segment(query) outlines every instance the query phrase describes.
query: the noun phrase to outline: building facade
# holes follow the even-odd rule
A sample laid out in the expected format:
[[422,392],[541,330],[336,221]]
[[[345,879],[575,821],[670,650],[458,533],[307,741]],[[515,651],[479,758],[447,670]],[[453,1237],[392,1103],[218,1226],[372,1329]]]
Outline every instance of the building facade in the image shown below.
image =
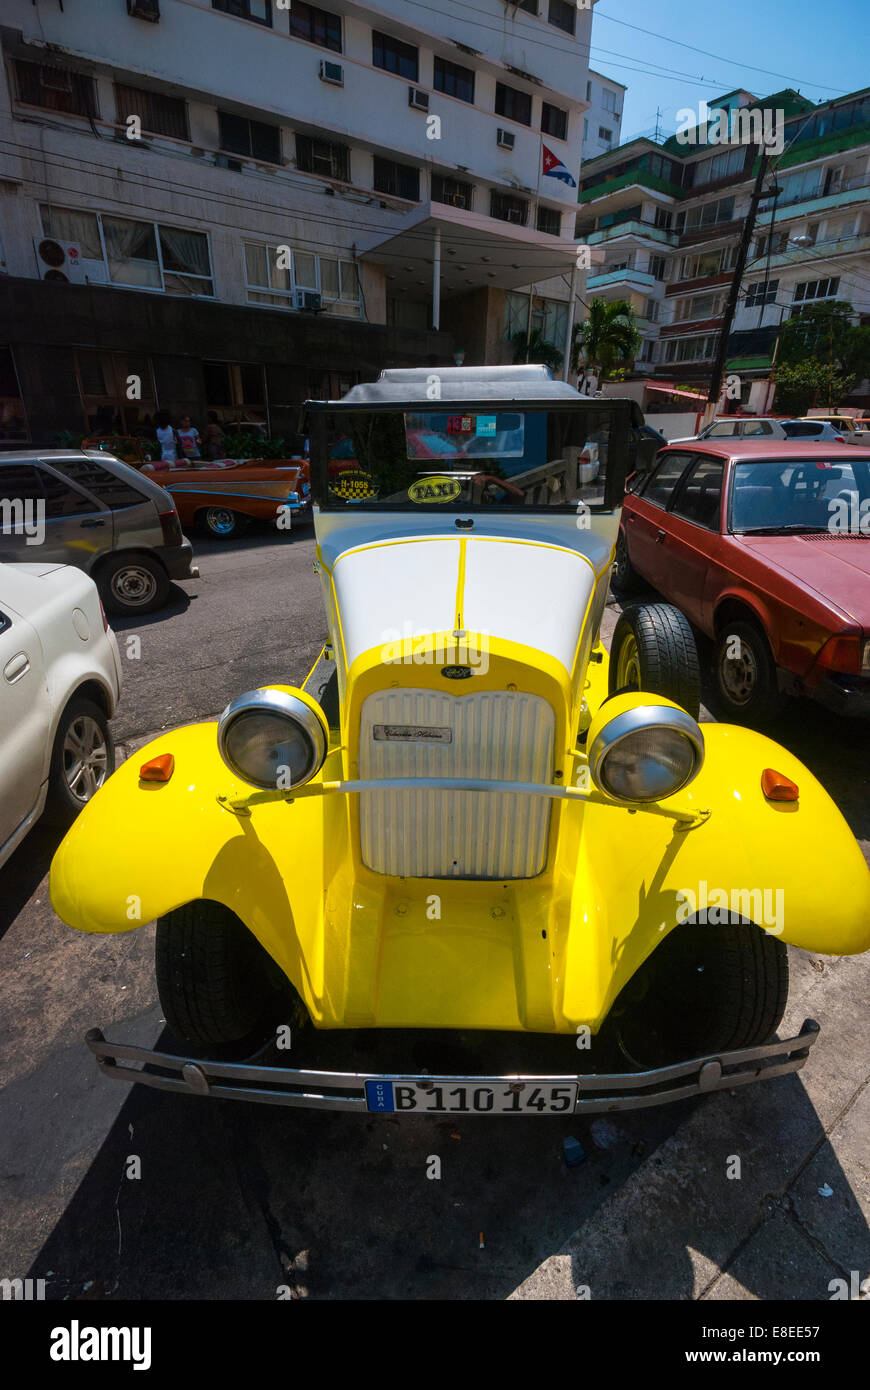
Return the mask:
[[[632,302],[644,341],[633,374],[706,393],[717,350],[726,304],[758,166],[758,147],[751,143],[707,144],[701,131],[694,142],[635,140],[584,167],[577,229],[584,239],[605,249],[605,263],[588,279],[587,294]],[[743,406],[754,411],[769,409],[772,396],[771,365],[780,324],[807,304],[837,299],[851,305],[854,323],[870,324],[870,89],[816,105],[790,90],[759,99],[742,90],[709,102],[709,111],[783,111],[785,118],[781,153],[772,152],[757,213],[728,344],[727,371],[740,376]],[[848,404],[870,405],[867,382],[858,384]]]
[[402,0],[329,0],[329,9],[286,0],[95,0],[87,6],[7,0],[0,29],[0,441],[52,442],[60,431],[142,430],[159,407],[282,435],[294,429],[303,399],[337,394],[388,365],[511,361],[514,335],[535,327],[561,347],[566,328],[592,12],[566,0],[486,1],[409,6]]
[[586,99],[590,106],[583,119],[583,133],[582,156],[584,163],[619,147],[621,138],[621,126],[626,87],[612,79],[590,69],[586,82]]

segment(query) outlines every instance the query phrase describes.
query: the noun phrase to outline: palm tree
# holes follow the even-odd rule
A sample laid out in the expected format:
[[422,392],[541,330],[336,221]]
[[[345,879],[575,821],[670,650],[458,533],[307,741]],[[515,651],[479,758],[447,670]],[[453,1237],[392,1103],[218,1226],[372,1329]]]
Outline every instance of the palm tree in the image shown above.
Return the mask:
[[635,315],[631,304],[624,300],[608,301],[598,298],[589,302],[587,319],[574,327],[571,365],[574,370],[578,369],[582,353],[586,367],[594,370],[599,379],[605,379],[619,363],[629,363],[635,356],[642,340],[635,324]]
[[527,342],[526,330],[522,330],[512,335],[510,340],[513,347],[513,362],[517,364],[527,362],[542,363],[548,366],[555,373],[560,373],[564,354],[553,344],[545,339],[538,328],[533,328]]

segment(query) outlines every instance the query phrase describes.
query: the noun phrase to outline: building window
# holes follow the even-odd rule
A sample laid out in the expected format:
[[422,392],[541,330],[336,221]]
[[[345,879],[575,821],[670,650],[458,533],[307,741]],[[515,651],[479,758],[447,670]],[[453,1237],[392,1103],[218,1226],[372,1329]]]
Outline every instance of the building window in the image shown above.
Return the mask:
[[[543,340],[561,349],[564,344],[567,330],[568,302],[534,296],[532,305],[531,330],[539,332]],[[507,292],[505,304],[505,338],[510,339],[517,333],[527,334],[529,330],[529,293]]]
[[525,11],[534,15],[538,15],[538,0],[518,0],[517,7],[519,9]]
[[542,132],[559,139],[566,140],[568,131],[568,111],[546,102],[542,102],[541,128]]
[[374,189],[378,192],[418,202],[420,198],[420,177],[418,168],[378,157],[374,157]]
[[529,94],[501,83],[496,83],[495,110],[497,114],[527,126],[531,126],[531,118],[532,100]]
[[14,64],[19,102],[48,110],[86,117],[96,117],[98,112],[94,82],[91,76],[51,65],[16,60]]
[[418,48],[375,30],[372,34],[373,55],[372,60],[374,66],[408,79],[413,82],[417,82],[419,69]]
[[658,256],[651,256],[649,262],[649,273],[657,280],[662,281],[667,280],[669,264],[666,258]]
[[588,137],[588,124],[589,126],[588,118],[584,118],[583,125],[583,138],[585,141]]
[[290,32],[292,37],[304,40],[338,53],[342,52],[341,16],[302,2],[304,0],[293,0],[290,12]]
[[697,186],[716,181],[743,171],[747,154],[747,146],[741,145],[707,159],[700,161],[693,166],[691,174],[692,186]]
[[475,76],[474,71],[436,56],[434,60],[434,86],[436,90],[469,103],[474,103],[474,88]]
[[691,362],[712,360],[715,354],[719,334],[713,334],[677,339],[668,339],[665,345],[664,360],[669,363]]
[[468,210],[472,209],[473,187],[471,183],[436,174],[432,174],[431,201],[444,204],[448,204]]
[[733,220],[735,200],[733,196],[727,198],[709,202],[677,214],[677,231],[687,231]]
[[[157,400],[151,358],[144,355],[120,352],[77,350],[74,355],[76,376],[82,408],[84,427],[89,434],[118,433],[124,435],[134,435],[152,426]],[[127,396],[127,381],[132,374],[139,379],[141,398],[132,402]]]
[[271,0],[212,0],[212,8],[221,12],[271,27]]
[[606,127],[600,126],[598,132],[598,138],[607,143],[611,143],[613,136],[612,131]]
[[670,230],[672,223],[672,215],[670,211],[657,207],[655,212],[654,225],[661,229]]
[[679,280],[703,278],[724,273],[733,267],[736,257],[737,249],[734,244],[720,249],[684,257],[681,262]]
[[575,35],[576,3],[569,3],[569,0],[549,0],[548,19],[549,23],[569,34]]
[[555,209],[539,205],[536,216],[536,229],[541,232],[559,237],[561,229],[561,212]]
[[151,222],[105,215],[84,214],[74,210],[43,206],[41,212],[44,236],[62,240],[78,241],[84,257],[104,263],[109,283],[124,287],[156,290],[180,295],[213,297],[214,291],[207,235],[200,232]]
[[490,217],[524,226],[527,224],[529,207],[528,200],[516,197],[492,190],[490,196]]
[[839,277],[831,277],[829,278],[797,283],[794,287],[793,301],[795,304],[809,301],[836,297],[839,286]]
[[296,134],[296,161],[298,170],[345,182],[350,182],[349,157],[349,148],[342,144]]
[[121,83],[115,83],[116,124],[123,125],[131,114],[139,117],[143,132],[185,140],[189,139],[186,101]]
[[[320,294],[327,312],[350,317],[361,317],[361,298],[356,264],[352,261],[279,246],[245,242],[243,246],[246,285],[248,302],[289,309],[293,308],[295,290],[308,290]],[[290,249],[289,264],[285,263]]]
[[708,294],[697,296],[687,296],[676,301],[674,313],[674,321],[698,321],[718,317],[722,312],[724,306],[725,296],[721,294]]
[[281,146],[280,131],[278,127],[251,120],[228,113],[219,110],[220,148],[229,152],[273,164],[281,164]]
[[267,427],[268,421],[264,372],[259,364],[214,361],[204,361],[202,365],[207,409],[215,411],[221,423],[227,430],[253,424]]
[[759,281],[747,287],[745,301],[745,308],[757,308],[775,303],[779,284],[779,279],[767,281]]
[[605,110],[615,115],[617,110],[616,99],[616,94],[610,89],[602,88],[602,105]]

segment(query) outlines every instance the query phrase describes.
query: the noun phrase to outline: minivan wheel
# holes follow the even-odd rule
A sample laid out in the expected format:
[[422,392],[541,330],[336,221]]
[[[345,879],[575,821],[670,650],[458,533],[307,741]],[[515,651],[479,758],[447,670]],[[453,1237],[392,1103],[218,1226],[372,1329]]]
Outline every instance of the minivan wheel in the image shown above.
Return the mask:
[[209,534],[219,539],[228,539],[241,535],[248,527],[248,518],[230,508],[215,506],[204,510],[199,517]]
[[611,644],[608,682],[610,695],[635,690],[659,695],[671,700],[697,719],[700,712],[700,675],[697,651],[691,626],[683,614],[670,604],[641,604],[626,608],[618,619]]
[[112,773],[115,765],[114,746],[105,713],[93,702],[83,697],[71,700],[61,715],[53,746],[44,816],[46,823],[61,826],[70,825],[87,803]]
[[97,582],[104,605],[111,612],[125,615],[149,612],[164,606],[169,594],[171,582],[162,565],[156,560],[144,555],[112,556],[102,567],[97,575]]

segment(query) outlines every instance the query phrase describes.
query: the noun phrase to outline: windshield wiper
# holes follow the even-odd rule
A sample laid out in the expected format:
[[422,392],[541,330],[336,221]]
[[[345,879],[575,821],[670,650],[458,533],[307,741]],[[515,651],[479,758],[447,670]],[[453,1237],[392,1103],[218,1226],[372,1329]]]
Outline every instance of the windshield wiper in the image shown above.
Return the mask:
[[825,534],[830,529],[826,526],[810,526],[799,524],[784,524],[782,525],[735,529],[734,534],[750,535],[755,534]]

